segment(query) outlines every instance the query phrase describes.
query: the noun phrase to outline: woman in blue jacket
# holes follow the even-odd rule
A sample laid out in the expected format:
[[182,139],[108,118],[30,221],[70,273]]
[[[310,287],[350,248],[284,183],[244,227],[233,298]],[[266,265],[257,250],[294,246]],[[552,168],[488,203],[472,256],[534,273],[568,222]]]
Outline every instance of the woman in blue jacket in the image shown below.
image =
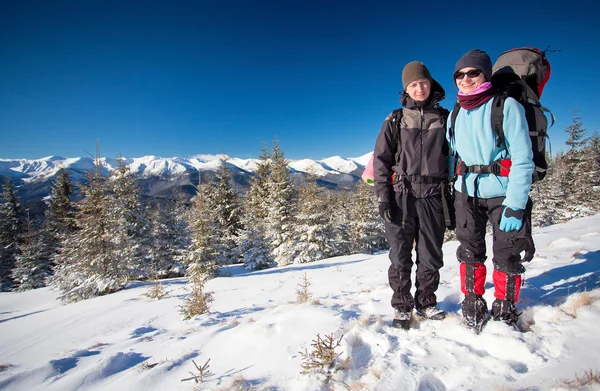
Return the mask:
[[[499,143],[492,127],[491,115],[493,98],[497,91],[491,86],[492,64],[488,54],[475,48],[465,54],[457,61],[453,77],[459,91],[457,96],[460,107],[454,123],[449,123],[447,136],[454,153],[458,156],[457,165],[451,164],[452,172],[459,174],[455,182],[456,234],[460,244],[456,254],[460,264],[461,289],[465,297],[462,303],[463,319],[467,326],[480,330],[490,317],[484,297],[486,273],[486,245],[485,241],[486,225],[489,220],[493,230],[493,276],[495,301],[492,306],[492,319],[515,325],[519,315],[514,304],[518,301],[523,271],[521,251],[530,256],[534,250],[531,234],[530,216],[532,203],[528,196],[534,169],[532,150],[524,108],[512,98],[506,98],[503,110],[504,143]],[[489,170],[493,166],[502,162],[502,170]]]

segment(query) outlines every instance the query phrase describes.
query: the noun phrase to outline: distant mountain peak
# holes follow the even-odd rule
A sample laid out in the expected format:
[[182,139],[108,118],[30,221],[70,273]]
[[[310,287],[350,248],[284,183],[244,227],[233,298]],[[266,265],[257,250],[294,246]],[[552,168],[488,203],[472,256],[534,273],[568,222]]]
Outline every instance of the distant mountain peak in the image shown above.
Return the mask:
[[[175,186],[197,185],[199,177],[204,177],[204,173],[217,171],[222,160],[226,161],[237,183],[242,186],[247,185],[249,179],[256,170],[259,159],[254,158],[246,159],[232,157],[222,154],[214,155],[201,154],[188,158],[165,158],[151,155],[134,158],[121,158],[117,159],[103,157],[99,159],[104,172],[110,172],[119,167],[119,161],[129,167],[131,173],[146,182],[146,188],[150,188],[150,196],[155,195]],[[41,199],[49,193],[53,178],[61,168],[69,171],[72,181],[79,182],[83,180],[87,172],[94,169],[94,157],[78,157],[66,158],[58,156],[49,156],[38,159],[0,159],[0,176],[7,176],[19,186],[21,195],[27,195],[26,199],[32,200]],[[334,156],[320,160],[306,159],[288,160],[293,175],[303,175],[310,172],[320,178],[320,184],[334,188],[338,187],[347,188],[354,185],[359,179],[370,157],[371,152],[357,158],[346,158]],[[153,184],[148,186],[149,181]]]

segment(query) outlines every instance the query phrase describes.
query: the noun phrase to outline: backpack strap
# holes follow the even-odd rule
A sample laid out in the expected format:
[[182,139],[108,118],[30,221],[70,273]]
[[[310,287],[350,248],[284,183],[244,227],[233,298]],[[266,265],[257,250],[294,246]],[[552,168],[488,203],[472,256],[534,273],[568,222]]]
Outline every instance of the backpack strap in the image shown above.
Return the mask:
[[[392,127],[392,139],[396,148],[395,154],[396,156],[399,148],[400,148],[401,138],[400,134],[401,132],[401,122],[403,115],[403,108],[395,109],[392,114],[393,121],[394,123]],[[403,211],[407,211],[407,195],[405,192],[402,196],[402,205],[401,207]],[[399,180],[396,173],[393,173],[391,179],[392,184]],[[406,217],[406,213],[402,213],[402,227],[404,227]]]
[[[455,123],[461,107],[458,101],[456,101],[452,111],[452,114],[450,120],[450,126],[448,131],[449,135],[449,140],[453,150],[454,150],[454,159],[455,165],[459,165],[458,164],[460,158],[457,151],[455,144]],[[457,177],[457,171],[455,166],[454,172],[449,174],[449,178],[451,181],[455,181]]]
[[549,130],[555,123],[555,117],[551,111],[547,108],[544,106],[540,105],[539,108],[542,112],[550,116],[551,120],[552,120],[550,125],[548,127]]
[[492,104],[491,115],[491,125],[497,139],[496,144],[498,147],[502,146],[506,151],[506,142],[504,134],[503,125],[504,115],[503,111],[506,98],[506,94],[503,94],[494,96]]
[[[443,119],[443,129],[447,128],[448,121],[450,112],[446,109],[437,104],[436,107],[439,110],[441,118]],[[444,157],[448,157],[450,153],[448,143],[444,143],[443,148],[442,146]],[[450,172],[449,175],[450,177]]]
[[450,142],[452,143],[454,148],[455,137],[455,133],[454,130],[455,126],[455,122],[457,118],[459,111],[461,108],[460,104],[457,100],[452,111],[451,122],[450,120],[451,125],[449,129]]
[[400,145],[400,140],[401,142],[400,136],[401,122],[403,115],[403,110],[404,109],[400,108],[395,110],[392,113],[392,117],[394,124],[392,128],[392,139],[396,148],[396,152]]

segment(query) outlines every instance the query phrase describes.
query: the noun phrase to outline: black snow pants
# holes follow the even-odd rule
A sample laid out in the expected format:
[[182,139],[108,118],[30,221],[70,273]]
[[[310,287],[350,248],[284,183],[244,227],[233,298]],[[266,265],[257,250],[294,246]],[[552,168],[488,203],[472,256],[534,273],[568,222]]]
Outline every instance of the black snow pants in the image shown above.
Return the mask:
[[[425,198],[416,198],[409,194],[395,192],[395,201],[391,205],[394,212],[394,223],[385,223],[385,230],[390,249],[389,256],[391,263],[388,272],[389,284],[393,291],[391,302],[392,307],[404,312],[412,311],[415,306],[417,310],[437,304],[436,292],[439,284],[440,275],[439,271],[443,264],[442,247],[445,229],[441,197],[439,194]],[[412,256],[413,244],[416,252],[416,278],[415,285],[416,289],[414,299],[411,293],[411,271],[413,264]],[[408,197],[405,203],[401,202],[403,196]],[[401,209],[402,204],[406,205],[406,211]]]
[[465,295],[473,293],[481,297],[485,290],[486,268],[484,264],[486,257],[486,245],[485,238],[487,221],[491,224],[493,232],[493,263],[494,271],[493,276],[496,299],[517,302],[521,283],[521,275],[525,270],[521,262],[531,260],[535,249],[532,237],[531,222],[532,201],[529,199],[524,215],[522,228],[518,231],[505,232],[499,229],[499,224],[504,208],[503,202],[506,197],[480,198],[475,202],[474,198],[457,191],[455,195],[456,223],[456,234],[460,244],[457,250],[457,258],[461,264],[461,290]]

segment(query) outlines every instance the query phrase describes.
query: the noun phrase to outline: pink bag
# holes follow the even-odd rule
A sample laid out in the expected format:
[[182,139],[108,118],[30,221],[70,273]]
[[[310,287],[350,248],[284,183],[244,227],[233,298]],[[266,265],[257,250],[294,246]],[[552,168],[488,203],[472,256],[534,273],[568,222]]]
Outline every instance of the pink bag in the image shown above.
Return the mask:
[[372,154],[368,163],[365,168],[361,177],[367,184],[373,186],[374,184],[374,169],[373,165],[374,161],[374,155]]

